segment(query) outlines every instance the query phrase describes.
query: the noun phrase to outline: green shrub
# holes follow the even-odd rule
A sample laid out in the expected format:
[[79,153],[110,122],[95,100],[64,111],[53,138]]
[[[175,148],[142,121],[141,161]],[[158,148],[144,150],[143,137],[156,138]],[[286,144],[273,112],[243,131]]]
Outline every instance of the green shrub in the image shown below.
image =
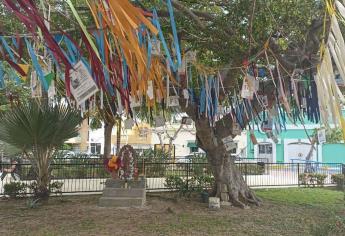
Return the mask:
[[4,194],[9,196],[10,198],[14,198],[21,197],[26,194],[26,189],[27,185],[23,183],[16,182],[12,182],[4,185]]
[[322,187],[324,186],[324,182],[327,177],[328,176],[324,174],[312,173],[303,173],[299,175],[299,184],[304,186],[307,187],[313,187],[317,186]]
[[341,174],[334,174],[331,176],[331,180],[333,184],[336,184],[337,188],[337,189],[341,190],[345,187],[344,186],[345,175]]
[[[61,182],[53,182],[49,184],[49,193],[52,193],[58,195],[62,195],[62,189],[63,183]],[[39,195],[38,195],[40,192],[36,180],[29,185],[27,186],[32,192],[34,196],[39,198]]]
[[190,196],[190,192],[188,188],[188,183],[186,180],[179,176],[173,175],[171,175],[166,177],[166,181],[165,186],[169,189],[178,192],[180,197],[183,196]]
[[166,180],[165,185],[168,189],[179,192],[178,193],[179,197],[189,197],[193,193],[200,193],[205,192],[212,187],[212,186],[214,182],[214,178],[213,176],[205,175],[197,175],[193,176],[189,179],[174,175],[169,175],[171,176],[167,176]]

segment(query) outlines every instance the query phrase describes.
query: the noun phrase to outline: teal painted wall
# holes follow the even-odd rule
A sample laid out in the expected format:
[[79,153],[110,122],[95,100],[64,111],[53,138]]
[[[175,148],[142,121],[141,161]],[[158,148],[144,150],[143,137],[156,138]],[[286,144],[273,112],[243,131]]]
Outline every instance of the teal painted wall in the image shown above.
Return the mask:
[[[306,131],[310,137],[314,130],[312,129],[307,130],[301,129],[292,129],[294,128],[284,131],[282,131],[278,138],[281,143],[276,145],[276,158],[277,162],[284,162],[284,139],[307,139],[308,137]],[[345,163],[345,144],[341,143],[342,144],[324,144],[322,147],[322,160],[325,164],[327,162],[330,163]],[[250,133],[248,130],[247,135],[247,158],[254,159],[254,146],[250,138]],[[257,139],[263,139],[267,138],[265,134],[255,130],[254,133]],[[309,122],[306,118],[304,121],[305,124],[313,124],[315,123]],[[342,113],[345,118],[345,110],[343,110]],[[288,119],[286,124],[292,124]]]
[[341,143],[342,144],[325,144],[322,146],[322,150],[323,162],[326,163],[344,163],[345,165],[345,144]]
[[[276,144],[276,158],[277,162],[284,162],[284,139],[308,139],[308,137],[305,131],[306,130],[288,129],[290,130],[282,131],[278,138],[280,140],[280,144]],[[247,132],[247,158],[252,159],[254,158],[254,146],[250,138],[250,134],[251,133]],[[263,139],[267,138],[266,134],[262,133],[258,131],[255,131],[254,133],[257,139]],[[307,130],[308,136],[312,135],[313,131],[314,130]]]

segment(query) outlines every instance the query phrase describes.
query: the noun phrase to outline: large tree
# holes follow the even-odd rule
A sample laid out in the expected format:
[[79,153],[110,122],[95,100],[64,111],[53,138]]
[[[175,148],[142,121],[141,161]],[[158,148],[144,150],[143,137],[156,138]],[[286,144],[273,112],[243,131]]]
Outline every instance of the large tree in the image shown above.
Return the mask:
[[[295,69],[313,68],[318,62],[318,53],[324,22],[328,25],[328,17],[324,18],[325,7],[324,1],[316,0],[297,0],[293,1],[279,0],[186,0],[171,0],[174,10],[180,43],[184,51],[195,50],[198,54],[198,62],[210,68],[220,71],[223,79],[225,92],[220,97],[220,101],[238,89],[241,83],[240,76],[244,67],[243,62],[249,60],[254,63],[267,63],[267,57],[260,57],[259,52],[266,50],[269,56],[268,60],[272,62],[278,60],[284,69],[282,73],[289,75]],[[259,204],[259,201],[254,194],[248,187],[223,144],[222,139],[229,136],[234,136],[232,130],[233,118],[229,113],[212,125],[207,117],[194,113],[198,109],[190,104],[186,109],[185,100],[181,96],[180,103],[181,109],[189,115],[195,122],[197,140],[200,147],[206,152],[214,174],[216,182],[214,190],[214,194],[220,197],[222,192],[227,192],[228,196],[221,200],[230,201],[237,206],[244,207],[249,203]],[[74,21],[70,21],[70,14],[63,1],[57,1],[53,17],[56,25],[66,28],[73,27]],[[169,31],[170,24],[167,10],[160,0],[132,1],[139,7],[149,9],[155,6],[158,10],[158,14],[167,20],[162,22],[163,30]],[[74,2],[84,21],[92,22],[92,18],[85,1],[79,0]],[[275,100],[274,89],[272,82],[268,81],[264,87],[269,100]],[[261,108],[255,100],[251,103],[259,112]],[[0,17],[0,22],[6,17],[7,13],[3,13]],[[243,117],[244,124],[248,124],[250,119]],[[277,71],[273,71],[273,76],[277,77]],[[184,89],[184,85],[180,83],[180,90]],[[62,14],[66,17],[62,19]]]
[[[320,45],[323,22],[324,6],[322,1],[306,0],[289,1],[279,0],[203,1],[172,0],[176,13],[181,42],[186,48],[198,51],[198,59],[207,65],[221,70],[226,94],[238,89],[240,71],[245,68],[242,63],[265,48],[270,59],[273,63],[277,58],[288,74],[295,69],[304,69],[312,67],[318,63],[318,50]],[[180,102],[181,107],[195,122],[198,146],[206,152],[216,181],[214,191],[214,195],[221,197],[223,201],[229,201],[240,207],[246,207],[249,203],[260,204],[259,200],[246,184],[229,153],[225,149],[222,139],[229,136],[234,137],[232,124],[236,122],[229,113],[212,125],[207,117],[195,113],[196,107],[190,105],[185,109],[185,100],[181,97]],[[269,100],[275,100],[275,92],[272,82],[267,82],[265,90]],[[253,63],[261,63],[267,59],[259,56]],[[254,100],[252,104],[259,112],[261,108]],[[160,14],[165,15],[165,9],[161,8]],[[244,123],[248,124],[251,120],[244,118]],[[228,196],[221,195],[224,191]],[[146,1],[148,5],[153,1]],[[272,72],[277,76],[277,71]]]

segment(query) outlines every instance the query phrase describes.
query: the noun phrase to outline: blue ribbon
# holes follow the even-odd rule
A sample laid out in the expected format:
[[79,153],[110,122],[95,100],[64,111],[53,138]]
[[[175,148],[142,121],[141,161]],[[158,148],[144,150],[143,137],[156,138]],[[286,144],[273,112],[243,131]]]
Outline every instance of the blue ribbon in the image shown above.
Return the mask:
[[103,68],[103,72],[107,88],[111,95],[112,96],[116,95],[115,94],[115,92],[110,82],[110,75],[108,70],[106,66],[105,67],[106,61],[105,51],[104,38],[104,34],[102,29],[97,32],[94,33],[94,36],[96,40],[96,44],[98,48],[99,53],[101,57],[102,66]]
[[15,49],[19,49],[19,43],[18,45],[17,41],[15,37],[11,37],[11,38],[13,45],[17,48]]
[[179,42],[178,37],[175,20],[174,17],[173,9],[172,5],[171,0],[167,0],[167,4],[170,17],[171,25],[174,39],[174,43],[175,47],[177,60],[178,66],[179,67],[182,63],[181,55],[180,50]]
[[0,88],[4,88],[5,87],[4,76],[5,74],[3,68],[2,62],[0,60]]
[[165,53],[169,63],[169,66],[172,68],[173,72],[177,72],[178,67],[182,64],[181,54],[178,39],[175,21],[174,18],[172,6],[170,0],[167,0],[167,4],[170,17],[171,25],[173,33],[174,41],[175,53],[176,51],[177,64],[175,64],[172,58],[167,44],[162,31],[160,24],[158,20],[158,15],[156,9],[153,10],[153,17],[152,22],[157,29],[158,29],[160,41],[162,42]]
[[32,60],[33,67],[34,67],[41,82],[45,91],[48,91],[49,86],[48,85],[47,81],[45,80],[43,71],[40,65],[33,49],[30,43],[27,39],[28,38],[24,38],[29,52],[29,54]]
[[13,53],[10,48],[8,44],[5,39],[1,36],[0,35],[0,39],[6,51],[9,55],[12,61],[15,62],[16,62],[16,60]]

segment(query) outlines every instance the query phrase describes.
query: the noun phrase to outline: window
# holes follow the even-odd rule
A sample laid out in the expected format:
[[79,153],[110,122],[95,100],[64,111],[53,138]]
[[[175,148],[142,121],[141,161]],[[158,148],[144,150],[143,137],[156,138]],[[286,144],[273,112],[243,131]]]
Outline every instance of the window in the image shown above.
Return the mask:
[[259,154],[272,154],[272,144],[259,144]]
[[94,154],[101,154],[101,143],[91,143],[91,147],[90,150],[91,148],[91,153]]
[[190,153],[198,152],[198,149],[200,148],[196,147],[190,147]]
[[[157,155],[158,153],[162,153],[162,150],[163,152],[165,155],[169,155],[169,144],[164,144],[164,150],[163,151],[161,146],[160,144],[155,144],[154,147],[155,154]],[[175,155],[175,146],[173,143],[171,151],[171,155],[174,159]]]

